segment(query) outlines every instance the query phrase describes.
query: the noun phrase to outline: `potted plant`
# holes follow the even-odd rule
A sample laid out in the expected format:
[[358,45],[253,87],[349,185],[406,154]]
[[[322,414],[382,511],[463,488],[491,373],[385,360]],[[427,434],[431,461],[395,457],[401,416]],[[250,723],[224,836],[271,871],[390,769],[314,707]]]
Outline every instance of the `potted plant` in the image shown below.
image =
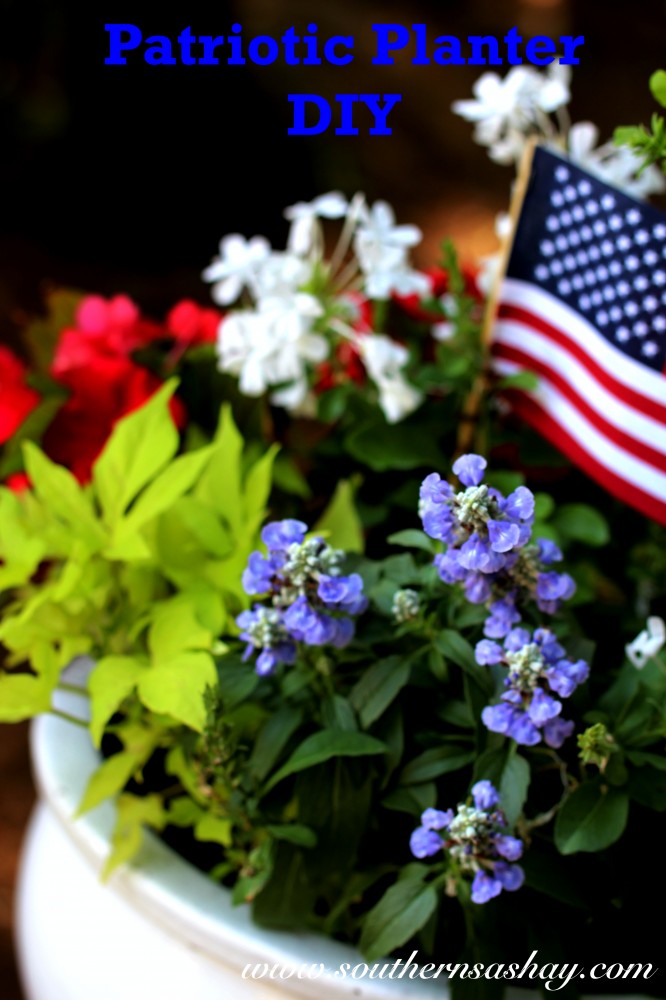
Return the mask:
[[[523,373],[487,382],[481,328],[484,275],[462,272],[449,246],[440,270],[424,276],[408,260],[419,231],[397,224],[388,206],[332,194],[287,210],[292,225],[288,250],[276,254],[259,238],[227,237],[206,275],[226,315],[181,302],[161,324],[144,319],[130,300],[60,295],[32,339],[52,325],[56,344],[37,377],[8,355],[0,414],[5,444],[0,495],[0,639],[6,655],[0,682],[0,714],[8,722],[44,713],[33,730],[37,778],[45,798],[28,840],[20,906],[21,945],[30,1000],[48,1000],[59,980],[73,997],[114,995],[132,975],[134,995],[179,996],[196,981],[197,996],[387,996],[501,996],[505,986],[663,995],[656,967],[658,942],[642,914],[660,886],[659,864],[636,865],[664,825],[664,627],[657,614],[664,571],[663,528],[624,506],[572,468],[527,426],[504,413],[501,394],[532,386]],[[512,69],[509,81],[488,80],[459,111],[489,125],[479,135],[502,160],[538,128],[575,157],[575,128],[565,135],[545,116],[567,100],[567,80]],[[591,162],[644,191],[658,175],[608,148]],[[327,256],[319,219],[343,218],[340,244]],[[515,88],[515,107],[498,112],[490,96],[500,86]],[[68,893],[75,893],[62,938],[50,931]],[[96,869],[112,884],[97,887]]]

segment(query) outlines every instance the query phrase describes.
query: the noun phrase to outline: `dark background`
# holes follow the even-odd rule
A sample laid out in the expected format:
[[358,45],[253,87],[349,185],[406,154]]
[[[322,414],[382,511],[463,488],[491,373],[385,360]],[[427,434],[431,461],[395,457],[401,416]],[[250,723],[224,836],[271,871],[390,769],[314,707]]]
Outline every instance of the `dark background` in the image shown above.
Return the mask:
[[[418,222],[426,233],[419,262],[433,263],[440,239],[452,235],[467,258],[494,250],[493,217],[507,202],[512,170],[494,165],[471,140],[471,126],[449,112],[451,101],[468,96],[479,67],[411,67],[408,53],[392,68],[372,67],[373,22],[428,23],[430,35],[503,34],[515,24],[523,35],[586,35],[573,81],[572,119],[596,121],[605,140],[615,125],[647,120],[654,107],[646,85],[651,71],[664,65],[665,0],[432,0],[386,0],[374,3],[346,0],[321,5],[303,0],[245,0],[173,5],[182,15],[142,3],[66,3],[61,0],[0,0],[0,340],[17,345],[20,323],[40,309],[46,287],[59,284],[106,294],[127,292],[148,312],[161,316],[178,297],[209,298],[199,276],[225,233],[264,234],[277,244],[287,236],[282,207],[334,188],[389,199],[402,221]],[[125,67],[104,67],[107,21],[136,23],[145,33],[175,36],[188,25],[195,34],[225,35],[235,20],[243,25],[245,38],[318,24],[320,38],[339,33],[356,37],[355,61],[347,67],[151,67],[135,58]],[[28,770],[25,726],[0,728],[0,998],[20,1000],[12,957],[11,924],[13,882],[19,844],[32,797]],[[403,93],[403,100],[390,115],[392,137],[288,137],[290,92],[314,92],[330,98],[337,92]]]

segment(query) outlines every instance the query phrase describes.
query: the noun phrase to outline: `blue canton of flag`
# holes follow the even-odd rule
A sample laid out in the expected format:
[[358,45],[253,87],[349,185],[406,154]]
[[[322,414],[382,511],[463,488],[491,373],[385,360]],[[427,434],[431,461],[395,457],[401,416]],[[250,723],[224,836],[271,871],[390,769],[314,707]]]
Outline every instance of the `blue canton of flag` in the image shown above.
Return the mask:
[[516,411],[608,490],[655,519],[666,524],[666,218],[666,214],[619,191],[553,152],[537,147],[505,277],[500,290],[498,312],[491,338],[495,368],[504,375],[529,370],[540,378],[535,391],[513,390],[509,395]]

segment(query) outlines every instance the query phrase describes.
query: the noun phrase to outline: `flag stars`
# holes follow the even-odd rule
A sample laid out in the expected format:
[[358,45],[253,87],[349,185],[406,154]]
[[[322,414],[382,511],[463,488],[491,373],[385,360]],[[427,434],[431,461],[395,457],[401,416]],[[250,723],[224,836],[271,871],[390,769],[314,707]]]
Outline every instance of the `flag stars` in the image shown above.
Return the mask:
[[581,310],[586,311],[590,309],[591,303],[589,295],[585,294],[578,299],[578,303]]
[[654,237],[659,240],[663,240],[666,239],[666,224],[658,223],[653,227],[652,232]]
[[584,220],[585,216],[585,212],[583,208],[578,203],[572,207],[571,211],[571,215],[574,221],[578,223]]
[[631,287],[627,281],[622,280],[617,283],[617,291],[619,295],[624,296],[628,295],[631,291]]
[[544,264],[540,264],[535,267],[534,272],[536,278],[540,281],[546,281],[549,276],[549,270]]
[[571,292],[572,288],[571,282],[567,279],[563,279],[558,282],[557,288],[560,294],[564,296],[568,296]]
[[632,208],[627,211],[625,216],[626,220],[629,225],[638,225],[642,220],[642,213],[636,208]]
[[607,231],[607,227],[605,223],[601,220],[596,220],[593,225],[593,231],[596,236],[600,237],[605,235]]
[[560,183],[564,183],[569,180],[570,175],[570,171],[567,167],[563,165],[559,165],[555,170],[555,177]]
[[562,262],[558,259],[554,259],[550,265],[550,271],[553,276],[557,276],[561,275],[564,271],[564,266]]
[[608,221],[609,228],[613,231],[617,231],[622,228],[623,224],[623,218],[619,215],[615,214],[611,215]]
[[566,210],[560,213],[560,220],[562,225],[567,227],[572,224],[572,216],[570,212]]
[[615,333],[615,339],[621,343],[625,343],[629,340],[631,335],[629,329],[623,326],[617,329]]
[[615,323],[617,323],[621,321],[623,315],[620,307],[614,304],[609,311],[609,315],[611,320]]
[[590,216],[598,215],[599,210],[599,206],[598,202],[593,199],[591,199],[586,202],[585,209],[586,213]]
[[546,223],[546,227],[549,232],[557,232],[560,227],[559,219],[554,215],[552,215],[547,218]]
[[630,238],[626,235],[622,235],[617,239],[616,244],[618,251],[623,252],[627,251],[632,246],[632,242]]
[[657,355],[659,350],[658,345],[651,341],[647,341],[642,345],[641,352],[644,356],[649,357],[653,357]]
[[591,228],[588,224],[581,227],[580,232],[581,238],[586,241],[590,241],[593,237],[593,233]]
[[550,240],[545,240],[541,242],[540,247],[541,253],[545,256],[552,256],[555,251],[555,244]]
[[635,323],[633,328],[633,332],[636,337],[643,338],[647,335],[649,331],[649,327],[647,323],[641,320]]
[[551,203],[555,208],[559,208],[563,206],[565,202],[563,194],[560,190],[556,190],[551,193]]
[[603,265],[601,265],[596,268],[596,275],[599,281],[606,281],[608,278],[608,269]]
[[630,270],[635,270],[639,268],[640,264],[639,258],[634,255],[630,255],[632,256],[627,257],[625,263],[626,268]]
[[616,291],[612,286],[608,285],[603,290],[603,297],[606,302],[611,302],[615,300],[616,296]]
[[622,267],[619,261],[615,260],[611,260],[609,264],[609,271],[612,277],[616,277],[622,274]]
[[574,274],[571,280],[573,288],[577,291],[581,291],[584,287],[584,282],[582,276],[579,274]]
[[616,201],[613,195],[609,193],[603,195],[601,201],[601,205],[603,209],[607,211],[611,211],[616,205]]
[[645,291],[649,287],[649,283],[646,277],[641,274],[634,279],[633,284],[634,289],[640,292]]
[[642,246],[649,242],[650,238],[649,233],[645,230],[641,229],[636,232],[634,238],[636,244]]
[[652,322],[652,326],[655,332],[664,332],[666,329],[666,319],[663,315],[659,315],[654,318]]
[[571,185],[567,185],[564,189],[564,192],[563,192],[565,200],[569,202],[572,202],[576,200],[578,196],[578,194],[575,187]]
[[[653,250],[647,250],[643,256],[643,261],[646,266],[651,267],[657,264],[659,259],[658,254]],[[653,278],[654,281],[654,275]]]
[[645,297],[643,302],[643,306],[646,311],[651,312],[655,311],[658,307],[658,300],[654,295],[649,295]]
[[576,267],[576,262],[575,257],[571,254],[567,254],[564,258],[563,264],[567,270],[574,270]]
[[596,313],[596,321],[599,326],[607,326],[609,321],[609,315],[604,309]]
[[588,253],[584,250],[580,250],[576,255],[576,259],[579,265],[583,267],[587,266],[589,260]]
[[631,300],[624,304],[624,312],[627,317],[635,317],[640,311],[637,303]]
[[559,251],[566,251],[569,247],[569,242],[566,236],[560,233],[555,240],[555,245]]

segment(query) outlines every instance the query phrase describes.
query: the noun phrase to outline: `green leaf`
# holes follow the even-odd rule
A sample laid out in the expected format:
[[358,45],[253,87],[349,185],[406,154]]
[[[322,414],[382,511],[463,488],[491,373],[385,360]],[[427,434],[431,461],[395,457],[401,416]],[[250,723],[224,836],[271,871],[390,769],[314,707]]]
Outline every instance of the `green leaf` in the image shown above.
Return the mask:
[[31,666],[37,672],[37,676],[0,672],[0,721],[11,723],[25,720],[50,709],[52,694],[60,676],[60,663],[55,650],[50,643],[40,639],[34,647],[31,657]]
[[518,754],[510,754],[503,769],[498,789],[501,800],[501,807],[507,818],[509,825],[513,827],[522,813],[525,802],[527,798],[531,775],[529,764],[527,760]]
[[584,504],[566,504],[559,508],[553,520],[555,528],[564,537],[583,542],[592,546],[599,547],[607,544],[610,538],[610,530],[606,520],[596,509]]
[[649,83],[651,92],[654,97],[661,106],[666,108],[666,71],[662,70],[657,70],[651,75]]
[[286,455],[279,455],[276,460],[273,471],[273,479],[275,486],[284,492],[307,500],[312,496],[312,492],[306,480],[293,459]]
[[364,553],[364,537],[362,525],[354,503],[355,486],[351,480],[342,480],[338,483],[332,499],[313,530],[316,534],[325,533],[327,542],[334,548],[341,549],[347,552]]
[[387,540],[389,544],[410,548],[421,549],[431,555],[436,551],[436,544],[423,532],[416,529],[404,529],[389,536]]
[[438,900],[437,892],[432,886],[424,883],[422,875],[418,878],[400,880],[388,890],[366,917],[360,942],[360,948],[368,963],[390,954],[396,949],[407,943],[426,923],[436,908]]
[[520,389],[528,391],[533,391],[538,388],[539,382],[538,376],[533,372],[525,370],[502,378],[497,383],[496,388],[500,390],[508,388],[515,389]]
[[317,841],[317,837],[314,831],[310,828],[301,824],[288,824],[278,825],[276,824],[268,825],[267,829],[276,839],[283,840],[296,845],[308,848],[316,847]]
[[168,715],[199,732],[203,730],[206,719],[204,696],[206,688],[215,686],[217,682],[217,673],[211,656],[203,652],[183,652],[168,660],[153,665],[141,675],[138,685],[138,692],[142,702],[153,712]]
[[80,816],[96,807],[105,800],[119,793],[139,768],[145,763],[146,755],[131,751],[122,751],[105,760],[90,778],[76,815]]
[[303,711],[284,704],[268,719],[256,738],[248,764],[250,771],[258,781],[263,781],[279,759],[289,741],[303,721]]
[[205,813],[197,822],[194,829],[194,834],[196,839],[203,842],[213,842],[218,843],[225,847],[232,847],[232,823],[229,818],[219,817],[213,815],[209,813]]
[[113,528],[134,498],[172,459],[178,448],[179,436],[169,411],[169,401],[176,388],[176,380],[169,380],[140,408],[118,421],[102,453],[93,467],[93,481],[107,524]]
[[244,482],[243,495],[244,520],[247,526],[253,531],[257,529],[263,519],[271,490],[273,466],[275,460],[280,449],[279,445],[272,445],[264,455],[249,469]]
[[193,603],[186,594],[182,594],[158,606],[153,616],[153,622],[148,635],[148,645],[154,662],[159,666],[160,662],[169,659],[184,650],[209,649],[212,641],[212,633],[200,624]]
[[445,657],[463,669],[475,682],[481,691],[491,695],[494,687],[491,672],[485,667],[480,666],[476,661],[474,650],[470,643],[456,631],[452,629],[443,629],[435,636],[434,645]]
[[214,440],[218,447],[195,489],[195,496],[222,515],[235,533],[241,528],[243,521],[242,494],[242,470],[243,438],[234,422],[230,404],[224,404],[221,410],[218,426]]
[[160,797],[156,794],[143,797],[138,797],[128,794],[120,795],[117,806],[117,819],[112,838],[112,851],[106,862],[101,878],[105,881],[118,866],[129,861],[137,854],[142,842],[144,824],[158,830],[162,829],[167,819]]
[[133,691],[140,678],[147,669],[147,663],[139,658],[126,656],[111,656],[100,659],[88,679],[88,688],[91,698],[91,716],[90,729],[94,746],[99,747],[107,723],[123,702]]
[[470,764],[475,759],[475,752],[459,746],[447,745],[429,749],[415,758],[406,765],[400,774],[399,783],[403,785],[412,785],[430,781],[444,774],[458,770]]
[[364,733],[335,730],[322,730],[307,738],[296,750],[283,767],[274,774],[264,787],[264,794],[288,776],[314,766],[335,757],[356,757],[383,754],[387,752],[385,744]]
[[418,817],[428,808],[435,808],[437,801],[437,786],[433,781],[421,784],[402,787],[392,790],[382,801],[382,806],[393,811],[405,812],[411,816]]
[[136,532],[148,522],[169,508],[194,485],[218,446],[213,445],[194,452],[182,455],[169,464],[147,487],[132,507],[129,513],[118,523],[114,536],[114,541],[118,542],[123,538]]
[[560,853],[565,855],[580,852],[594,852],[605,849],[619,839],[625,828],[628,816],[629,799],[626,793],[613,788],[603,786],[597,781],[582,784],[571,793],[558,813],[554,833],[555,843]]
[[410,674],[410,665],[403,657],[395,655],[373,664],[362,676],[350,692],[349,699],[359,716],[362,727],[366,729],[382,715],[408,681]]
[[25,442],[23,447],[26,469],[38,497],[54,515],[67,523],[74,531],[74,538],[80,538],[94,550],[99,549],[106,541],[106,534],[96,518],[90,501],[74,477],[67,469],[52,462],[32,442]]

